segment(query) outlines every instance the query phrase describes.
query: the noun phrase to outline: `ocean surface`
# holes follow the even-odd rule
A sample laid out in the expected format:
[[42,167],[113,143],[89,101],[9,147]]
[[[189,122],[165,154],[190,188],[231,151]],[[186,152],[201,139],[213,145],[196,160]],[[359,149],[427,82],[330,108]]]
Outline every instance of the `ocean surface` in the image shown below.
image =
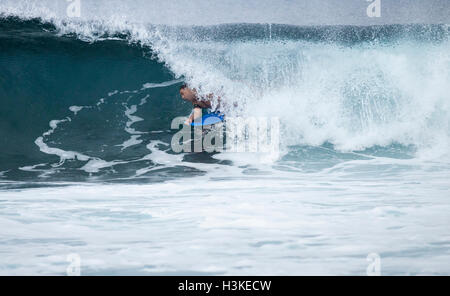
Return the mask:
[[[0,11],[0,275],[65,275],[73,255],[79,256],[83,275],[365,275],[373,253],[379,258],[381,275],[449,275],[450,271],[450,34],[448,25],[312,26],[240,23],[203,26],[159,26],[143,23],[109,23],[83,20],[71,21],[32,15]],[[230,116],[278,117],[280,121],[280,153],[175,153],[169,144],[177,130],[171,129],[171,120],[191,113],[191,106],[180,98],[178,90],[185,81],[205,93],[219,94],[230,107],[224,111]]]

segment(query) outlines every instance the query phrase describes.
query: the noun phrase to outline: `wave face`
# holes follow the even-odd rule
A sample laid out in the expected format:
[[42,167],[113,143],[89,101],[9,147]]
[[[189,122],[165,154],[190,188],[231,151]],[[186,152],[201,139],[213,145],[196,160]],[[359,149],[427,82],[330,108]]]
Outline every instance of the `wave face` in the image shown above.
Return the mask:
[[[216,39],[178,40],[158,48],[158,55],[177,76],[182,76],[195,86],[221,94],[225,98],[245,106],[244,115],[276,116],[282,119],[285,145],[305,144],[310,145],[320,145],[326,142],[332,143],[340,150],[360,150],[377,145],[384,146],[395,143],[420,147],[439,147],[447,151],[449,135],[449,72],[450,55],[446,27],[408,27],[396,26],[363,28],[355,27],[307,28],[295,28],[283,26],[257,27],[239,27],[237,35],[231,27],[227,33],[220,32]],[[246,36],[238,36],[245,30],[253,32]],[[419,41],[413,36],[421,36]]]
[[96,20],[105,22],[109,24],[142,23],[173,25],[211,25],[227,23],[278,23],[296,25],[369,25],[423,23],[427,24],[450,23],[450,10],[447,0],[408,0],[382,1],[380,9],[380,17],[368,17],[367,10],[370,4],[363,0],[347,0],[343,1],[331,0],[322,0],[318,2],[307,0],[249,0],[238,2],[234,0],[192,0],[187,5],[185,0],[162,1],[158,0],[91,0],[71,1],[49,0],[3,0],[0,4],[0,13],[28,18],[40,17],[45,20],[64,21],[73,16],[84,21]]
[[[449,27],[445,25],[325,26],[305,27],[269,24],[234,24],[211,26],[173,26],[123,22],[86,21],[82,20],[72,21],[55,18],[20,18],[4,14],[0,22],[0,63],[3,70],[0,77],[2,151],[0,173],[13,179],[34,179],[36,175],[68,181],[82,180],[96,176],[103,180],[122,178],[129,180],[154,174],[148,172],[159,165],[148,156],[158,147],[167,149],[174,131],[170,131],[170,121],[177,116],[189,114],[191,108],[179,99],[178,86],[184,81],[197,88],[201,94],[214,93],[230,106],[237,102],[237,107],[224,110],[228,115],[280,117],[282,157],[302,162],[297,147],[330,147],[337,152],[393,150],[399,158],[439,158],[449,154],[450,138],[450,58]],[[160,145],[149,146],[151,141],[160,141]]]

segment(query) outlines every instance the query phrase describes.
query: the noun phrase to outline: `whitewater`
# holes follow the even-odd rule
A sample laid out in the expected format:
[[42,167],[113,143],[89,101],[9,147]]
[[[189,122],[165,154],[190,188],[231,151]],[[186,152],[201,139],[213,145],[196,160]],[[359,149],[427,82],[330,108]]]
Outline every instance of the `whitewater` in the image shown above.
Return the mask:
[[[394,15],[392,23],[366,22],[365,2],[350,0],[348,4],[310,4],[300,1],[265,2],[251,11],[253,0],[237,8],[231,1],[194,1],[187,7],[180,1],[81,1],[81,17],[68,17],[66,1],[1,1],[0,12],[0,275],[66,275],[77,257],[81,275],[366,275],[373,258],[379,258],[381,275],[448,275],[450,258],[450,36],[448,21],[434,10],[422,14],[412,24],[407,13]],[[181,100],[178,90],[184,82],[197,89],[201,95],[214,93],[213,104],[230,116],[280,119],[278,153],[227,152],[174,153],[170,142],[177,130],[171,129],[172,119],[190,114],[191,106]],[[448,4],[436,0],[435,7],[448,12]],[[336,15],[352,15],[361,10],[361,16],[347,20]]]

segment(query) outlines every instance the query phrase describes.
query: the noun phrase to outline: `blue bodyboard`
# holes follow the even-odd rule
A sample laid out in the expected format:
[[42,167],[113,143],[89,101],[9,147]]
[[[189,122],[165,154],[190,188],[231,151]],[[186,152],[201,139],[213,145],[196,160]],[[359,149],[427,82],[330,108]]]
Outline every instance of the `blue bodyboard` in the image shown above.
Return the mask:
[[193,122],[192,121],[191,126],[206,126],[216,124],[224,121],[224,115],[219,113],[220,112],[213,112],[215,113],[210,113],[202,116],[201,121],[197,119]]

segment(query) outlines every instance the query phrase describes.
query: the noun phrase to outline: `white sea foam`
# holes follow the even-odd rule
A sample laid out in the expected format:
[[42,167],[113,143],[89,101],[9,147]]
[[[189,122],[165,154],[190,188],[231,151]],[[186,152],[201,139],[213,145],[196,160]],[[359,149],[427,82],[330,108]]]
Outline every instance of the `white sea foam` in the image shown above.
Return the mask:
[[[154,166],[137,170],[135,176],[138,177],[153,171],[170,168],[179,167],[189,167],[208,174],[212,176],[241,176],[243,169],[236,166],[226,166],[219,164],[212,163],[212,164],[197,162],[192,162],[184,160],[184,154],[178,154],[168,153],[169,148],[169,144],[159,141],[151,141],[146,147],[151,153],[145,156],[138,161],[146,160],[150,160],[157,166]],[[159,146],[168,148],[160,148]]]
[[[448,233],[449,214],[448,193],[448,179],[438,172],[422,175],[406,170],[398,174],[362,177],[361,171],[356,179],[351,171],[359,167],[348,163],[345,168],[326,173],[255,176],[233,178],[230,173],[217,174],[217,179],[207,176],[148,185],[84,185],[59,188],[44,188],[0,193],[3,209],[0,218],[0,228],[2,260],[13,263],[8,269],[1,269],[0,274],[64,274],[67,266],[66,258],[69,253],[78,253],[82,259],[81,274],[163,274],[167,273],[245,275],[253,274],[268,275],[365,275],[368,254],[374,252],[380,255],[382,264],[381,275],[449,274],[448,253],[444,250],[450,241]],[[381,167],[379,162],[371,167],[377,171]],[[165,159],[154,154],[156,160],[161,162]],[[175,165],[176,160],[166,160]]]
[[102,98],[95,104],[98,106],[102,104],[104,104],[105,100],[106,99]]
[[156,83],[145,83],[142,87],[142,89],[155,88],[157,88],[171,86],[171,85],[179,83],[183,81],[182,79],[175,79],[177,80],[166,81],[168,82]]
[[59,169],[57,165],[52,165],[54,166],[49,167],[49,165],[45,163],[41,163],[43,164],[39,164],[30,166],[19,167],[18,169],[22,171],[29,172],[35,172],[39,173],[37,178],[47,178],[56,173],[60,170]]
[[27,166],[19,167],[20,170],[27,171],[35,171],[36,169],[36,168],[45,166],[48,164],[44,163],[42,164],[38,164],[30,166]]
[[88,173],[96,173],[100,170],[108,167],[112,167],[117,164],[126,163],[119,161],[106,161],[96,157],[93,157],[74,151],[59,149],[61,148],[50,147],[44,142],[43,137],[38,137],[35,142],[35,143],[39,148],[41,152],[48,154],[57,156],[60,158],[59,165],[62,165],[65,161],[70,160],[76,160],[86,162],[86,164],[82,167],[80,169]]
[[118,90],[114,90],[114,91],[108,93],[108,95],[109,97],[114,95],[120,92]]
[[123,142],[122,144],[118,145],[118,146],[122,147],[121,149],[123,150],[127,148],[132,146],[141,144],[143,141],[139,139],[140,137],[140,135],[132,135],[131,138]]
[[[65,161],[70,160],[76,160],[80,161],[87,162],[81,169],[89,173],[94,173],[98,172],[101,168],[111,167],[120,162],[113,161],[109,162],[74,151],[59,149],[61,148],[50,147],[46,142],[45,144],[44,138],[49,136],[54,133],[60,123],[69,122],[72,120],[69,118],[62,120],[54,120],[50,121],[50,125],[51,129],[35,140],[35,144],[39,147],[40,151],[47,154],[58,156],[60,160],[57,166],[61,166]],[[37,167],[45,165],[46,164],[38,164],[38,165],[22,167],[21,170],[26,171],[37,171],[36,168]],[[38,170],[45,172],[39,176],[44,177],[49,174],[53,173],[53,169],[47,170],[48,169]]]
[[145,120],[143,118],[133,115],[137,110],[137,106],[135,105],[133,105],[129,107],[125,106],[126,110],[125,109],[125,114],[128,118],[129,120],[126,124],[126,131],[131,134],[141,134],[145,132],[141,132],[134,130],[136,129],[131,128],[132,125],[137,122]]
[[[134,123],[145,120],[143,118],[133,115],[133,114],[137,112],[137,105],[133,105],[129,108],[125,103],[124,105],[126,110],[125,111],[125,115],[129,120],[126,124],[125,131],[130,134],[131,134],[131,137],[118,146],[120,146],[122,150],[123,150],[129,147],[140,144],[143,142],[140,138],[142,134],[146,134],[148,132],[143,132],[137,131],[133,128],[131,127]],[[146,103],[146,99],[149,97],[148,95],[141,99],[139,106],[141,106]]]
[[117,164],[123,163],[125,162],[114,161],[110,161],[110,162],[97,158],[91,158],[93,157],[89,158],[87,162],[81,169],[82,170],[88,173],[96,173],[105,168],[112,167]]
[[[450,138],[450,101],[448,97],[450,81],[450,42],[437,45],[427,44],[415,44],[412,48],[410,43],[388,46],[379,45],[346,47],[330,44],[316,44],[302,41],[242,42],[227,43],[215,42],[173,42],[159,49],[158,54],[176,74],[185,76],[192,85],[207,92],[219,93],[225,100],[237,102],[239,114],[281,118],[282,144],[286,146],[298,144],[319,145],[330,141],[340,151],[362,150],[375,145],[386,146],[392,143],[413,144],[421,150],[433,149],[436,158],[450,152],[447,144]],[[232,114],[236,110],[230,109],[227,113]]]
[[60,163],[62,163],[66,160],[71,159],[76,159],[82,161],[87,161],[91,158],[90,157],[80,153],[72,151],[68,151],[57,148],[50,147],[44,142],[43,137],[38,137],[35,141],[35,143],[43,153],[50,154],[52,154],[60,157]]
[[42,136],[47,136],[51,135],[60,123],[69,122],[72,120],[68,117],[66,119],[60,120],[51,120],[49,123],[49,125],[51,129],[42,134],[44,135]]
[[147,103],[147,99],[149,98],[149,95],[147,95],[143,98],[142,98],[139,104],[139,106],[141,106]]
[[87,108],[84,106],[73,106],[69,107],[69,110],[73,112],[75,116],[76,114],[77,116],[78,111],[79,113],[83,108]]

